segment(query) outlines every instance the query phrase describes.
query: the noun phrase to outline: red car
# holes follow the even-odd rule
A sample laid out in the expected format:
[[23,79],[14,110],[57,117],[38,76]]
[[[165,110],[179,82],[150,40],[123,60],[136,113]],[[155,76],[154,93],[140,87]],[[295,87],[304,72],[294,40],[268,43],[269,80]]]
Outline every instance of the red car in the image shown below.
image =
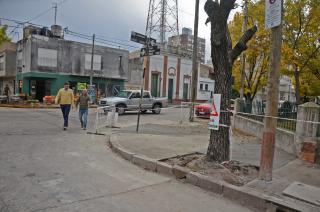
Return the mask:
[[[210,118],[210,114],[212,102],[212,100],[208,100],[206,103],[200,104],[195,106],[195,112],[196,116],[206,118]],[[233,99],[229,100],[231,101],[231,106],[230,104],[229,110],[232,112],[234,109],[234,101]],[[232,114],[231,115],[232,117]]]
[[195,112],[196,116],[200,117],[209,118],[210,116],[210,112],[211,108],[212,100],[210,100],[205,103],[198,105],[195,106]]

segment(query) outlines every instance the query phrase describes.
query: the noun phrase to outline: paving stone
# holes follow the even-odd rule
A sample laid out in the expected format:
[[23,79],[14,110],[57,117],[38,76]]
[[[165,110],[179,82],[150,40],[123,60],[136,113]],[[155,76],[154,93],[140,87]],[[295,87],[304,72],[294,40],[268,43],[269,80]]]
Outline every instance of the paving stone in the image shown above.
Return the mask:
[[318,187],[313,186],[298,182],[292,182],[283,192],[283,194],[288,196],[291,197],[307,202],[315,205],[320,206],[320,188]]

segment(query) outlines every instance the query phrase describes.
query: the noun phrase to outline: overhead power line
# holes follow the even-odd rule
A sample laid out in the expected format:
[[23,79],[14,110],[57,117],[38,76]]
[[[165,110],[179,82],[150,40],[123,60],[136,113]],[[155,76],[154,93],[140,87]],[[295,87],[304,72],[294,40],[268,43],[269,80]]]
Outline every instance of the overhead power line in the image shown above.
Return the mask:
[[[26,21],[22,21],[22,22],[17,24],[17,28],[16,26],[10,33],[10,35],[15,32],[15,31],[18,27],[18,26],[27,24],[33,21],[46,14],[50,11],[56,7],[52,6],[51,7],[42,12],[30,19]],[[69,0],[63,0],[61,1],[55,5],[59,5],[59,6],[63,4]]]
[[[116,42],[109,40],[97,37],[95,39],[97,43],[104,44],[108,46],[111,46],[119,48],[120,47],[127,50],[138,49],[139,47],[126,44],[120,42]],[[65,29],[65,33],[69,35],[84,39],[89,40],[93,39],[92,38],[92,36],[77,32],[72,31],[66,28]]]

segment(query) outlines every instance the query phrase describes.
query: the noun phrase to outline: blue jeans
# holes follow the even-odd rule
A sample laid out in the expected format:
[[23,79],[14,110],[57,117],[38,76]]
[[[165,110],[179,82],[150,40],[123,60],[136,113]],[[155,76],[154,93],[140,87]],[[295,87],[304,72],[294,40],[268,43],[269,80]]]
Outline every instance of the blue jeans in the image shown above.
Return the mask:
[[86,128],[87,127],[87,123],[88,109],[79,109],[79,115],[81,126],[82,128]]
[[68,105],[60,105],[64,120],[64,127],[68,127],[68,118],[70,111],[71,105],[67,104]]

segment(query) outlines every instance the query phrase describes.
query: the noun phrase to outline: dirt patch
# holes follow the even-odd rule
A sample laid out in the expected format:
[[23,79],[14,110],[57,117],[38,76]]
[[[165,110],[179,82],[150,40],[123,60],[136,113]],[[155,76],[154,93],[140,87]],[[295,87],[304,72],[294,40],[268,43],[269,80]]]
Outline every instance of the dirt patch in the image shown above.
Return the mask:
[[213,177],[219,180],[223,180],[228,183],[238,186],[242,186],[249,182],[258,177],[259,169],[257,166],[242,163],[238,161],[228,161],[220,164],[213,162],[209,162],[204,154],[199,153],[189,154],[190,155],[179,156],[163,160],[165,162],[171,165],[177,165],[188,168],[193,171],[204,175]]

